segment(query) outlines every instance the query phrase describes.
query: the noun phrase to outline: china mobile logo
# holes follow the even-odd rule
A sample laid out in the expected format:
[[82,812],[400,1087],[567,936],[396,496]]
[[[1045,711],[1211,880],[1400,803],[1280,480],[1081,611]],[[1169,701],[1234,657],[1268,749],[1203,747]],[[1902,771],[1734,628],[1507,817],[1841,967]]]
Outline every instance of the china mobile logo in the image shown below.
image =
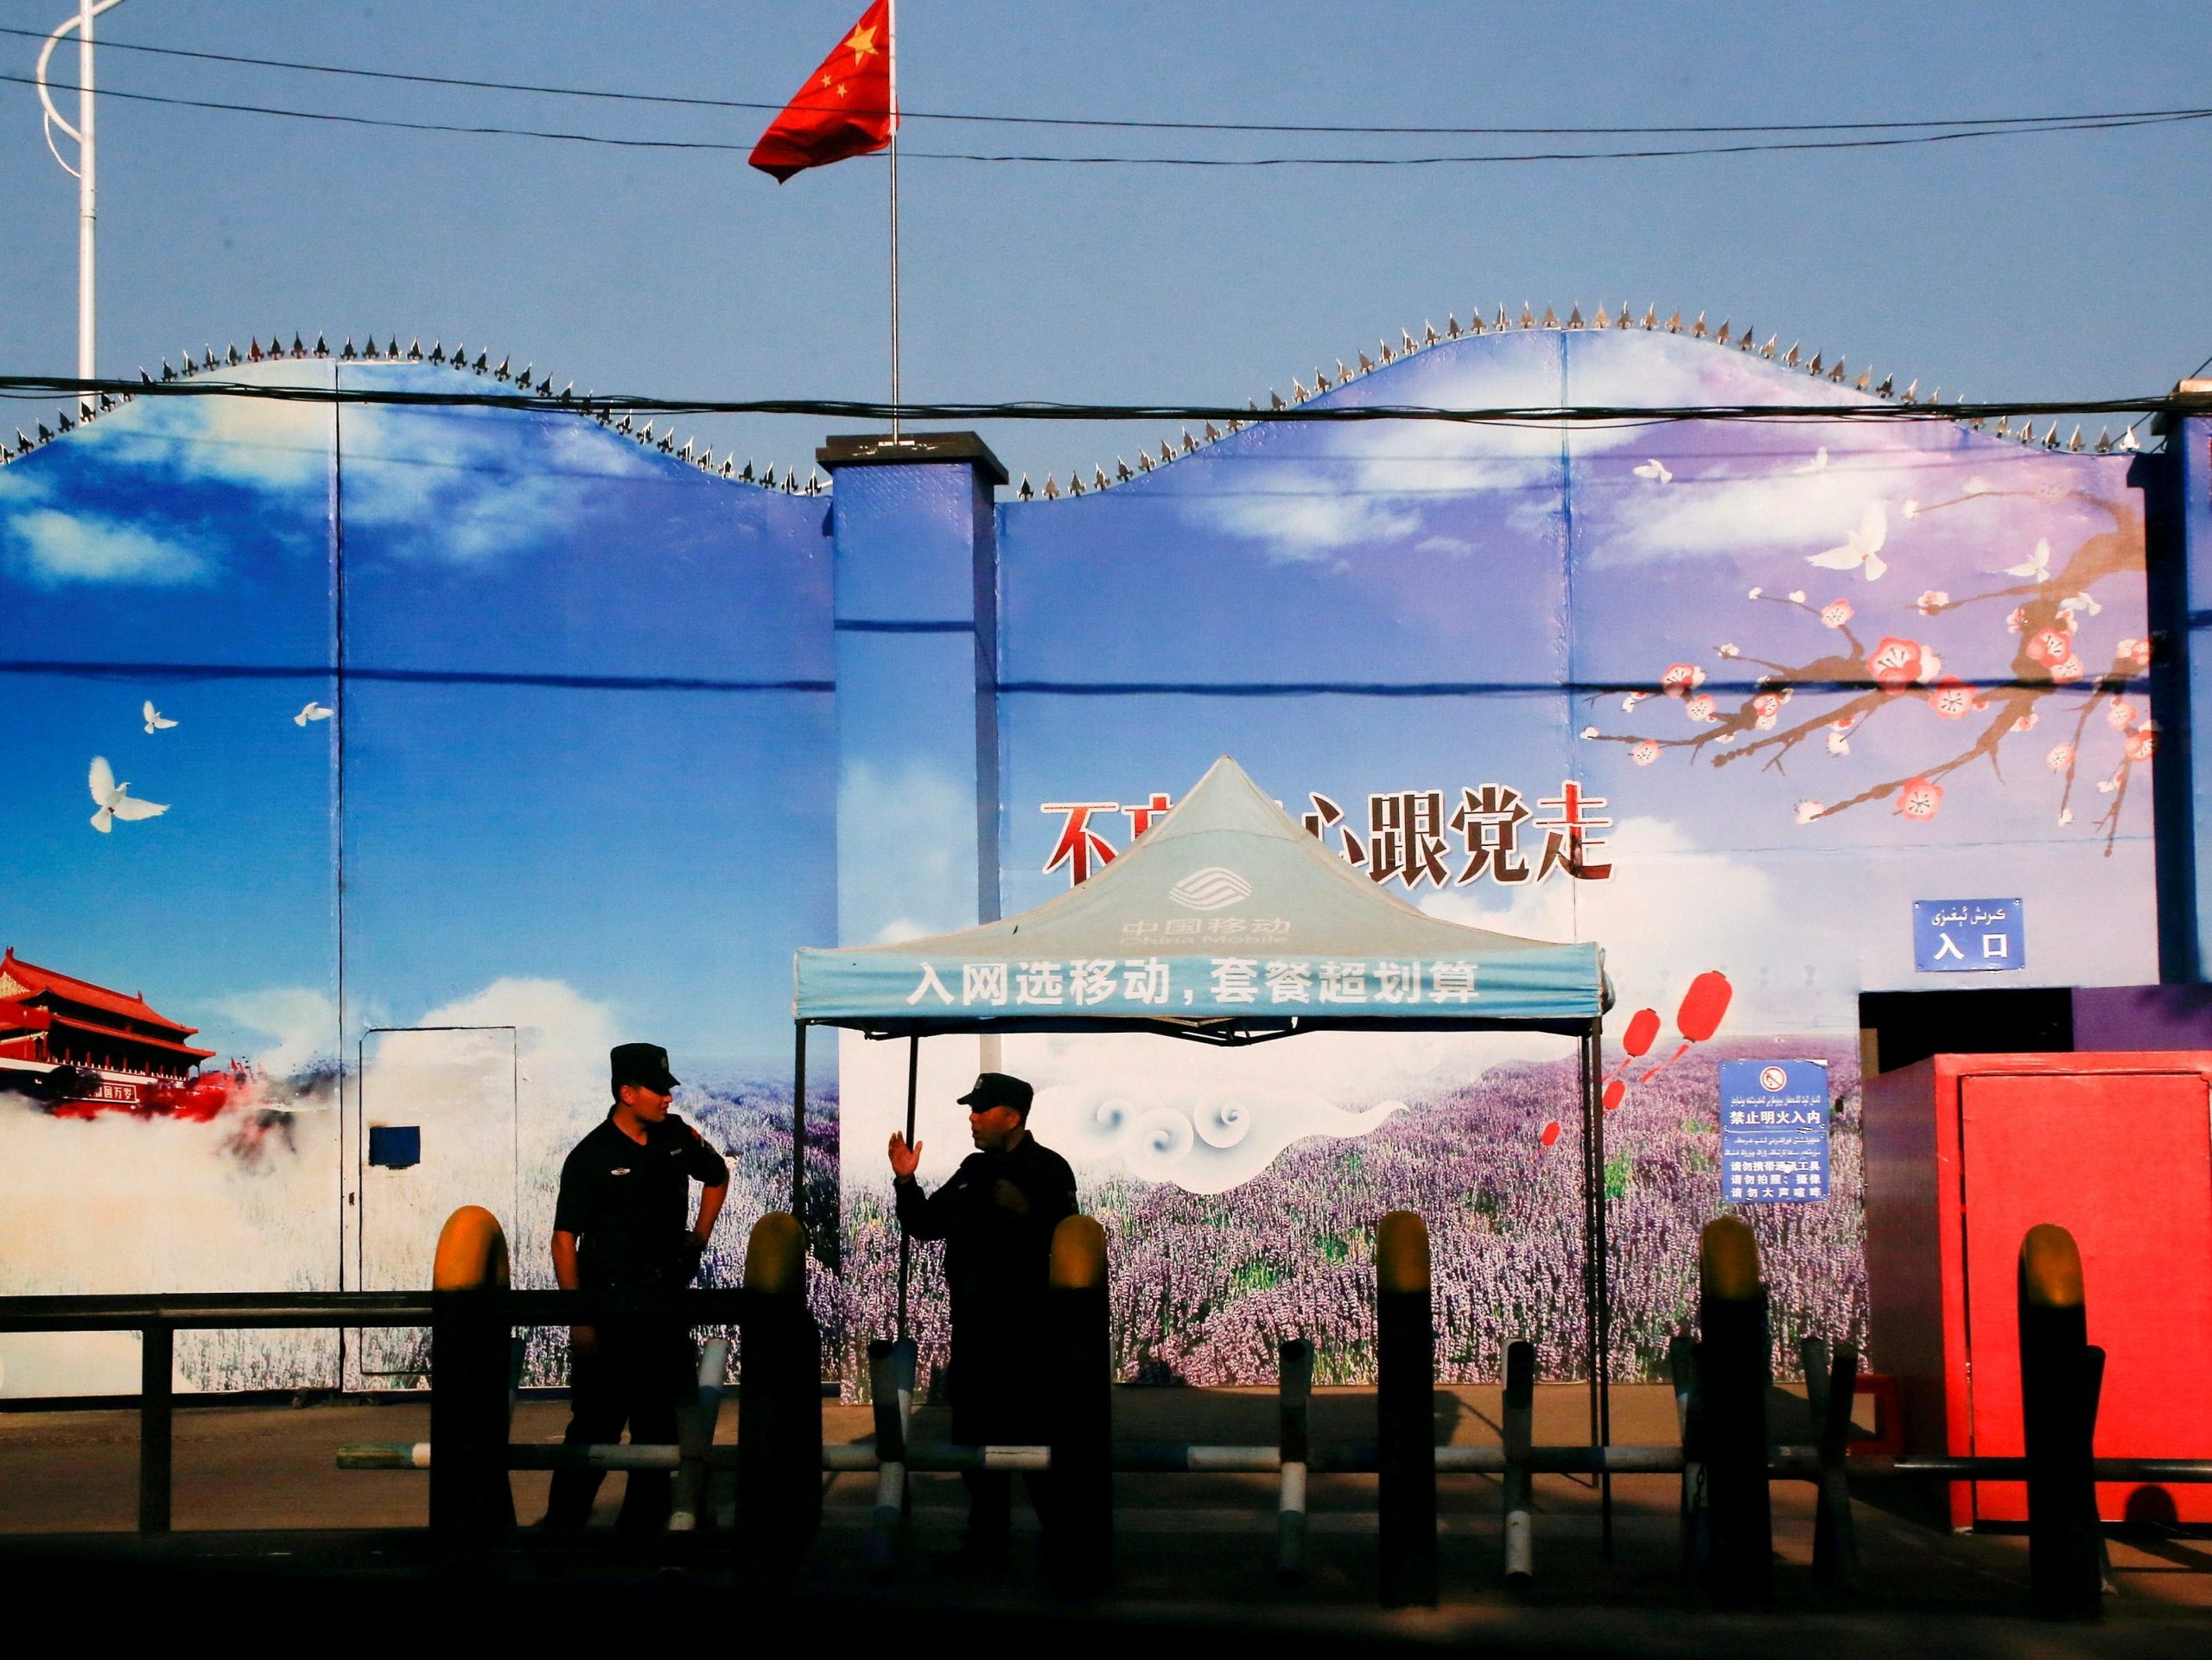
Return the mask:
[[[1404,790],[1370,794],[1363,827],[1333,798],[1311,792],[1302,828],[1378,883],[1397,882],[1410,892],[1427,885],[1440,888],[1485,881],[1512,886],[1563,874],[1573,880],[1603,881],[1612,875],[1612,863],[1598,856],[1611,819],[1597,815],[1608,803],[1568,779],[1554,797],[1535,798],[1534,808],[1518,788],[1492,781],[1458,790]],[[1085,881],[1144,833],[1174,805],[1167,793],[1154,792],[1141,805],[1088,801],[1040,804],[1041,813],[1063,815],[1060,831],[1043,870],[1047,875],[1065,868],[1071,887]],[[1243,899],[1249,891],[1201,906],[1181,890],[1211,875],[1242,879],[1218,868],[1185,878],[1173,897],[1191,909],[1212,909]],[[1115,844],[1122,827],[1125,819],[1128,840]]]
[[1213,866],[1193,872],[1172,886],[1168,896],[1178,905],[1191,910],[1203,912],[1218,910],[1251,896],[1252,884],[1242,875],[1224,867]]

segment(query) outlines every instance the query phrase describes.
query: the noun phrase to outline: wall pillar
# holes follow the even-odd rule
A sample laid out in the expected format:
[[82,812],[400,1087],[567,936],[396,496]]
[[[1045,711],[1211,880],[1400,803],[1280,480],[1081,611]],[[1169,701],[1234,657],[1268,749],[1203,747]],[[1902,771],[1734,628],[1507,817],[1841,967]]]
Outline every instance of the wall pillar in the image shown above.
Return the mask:
[[2158,849],[2160,978],[2168,983],[2202,981],[2212,956],[2212,885],[2202,878],[2205,858],[2212,850],[2212,741],[2196,741],[2196,732],[2212,729],[2212,380],[2184,380],[2174,391],[2184,410],[2159,417],[2156,429],[2165,437],[2164,454],[2143,459],[2163,463],[2157,476],[2144,479],[2148,509],[2147,588],[2156,654],[2152,669],[2152,698],[2160,733],[2152,781]]
[[[973,432],[830,437],[817,457],[831,474],[838,749],[838,943],[861,945],[962,929],[999,916],[999,739],[996,696],[997,577],[994,487],[1007,481],[1005,467]],[[977,1040],[944,1038],[923,1046],[921,1132],[933,1155],[965,1142],[964,1124],[949,1129],[939,1097],[956,1077],[963,1085],[979,1065]],[[905,1090],[905,1046],[868,1043],[849,1034],[839,1046],[839,1096],[847,1104]],[[880,1170],[880,1148],[855,1148],[868,1172]]]

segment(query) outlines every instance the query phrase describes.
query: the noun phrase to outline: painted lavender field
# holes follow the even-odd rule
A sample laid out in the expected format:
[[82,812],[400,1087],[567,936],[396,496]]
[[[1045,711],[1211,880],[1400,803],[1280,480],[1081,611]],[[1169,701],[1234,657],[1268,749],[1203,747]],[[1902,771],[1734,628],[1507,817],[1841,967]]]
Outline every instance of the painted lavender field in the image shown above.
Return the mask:
[[[1317,1382],[1356,1384],[1374,1380],[1372,1232],[1376,1217],[1396,1207],[1420,1211],[1432,1232],[1440,1375],[1449,1382],[1497,1378],[1507,1344],[1524,1337],[1536,1344],[1542,1377],[1585,1376],[1582,1249],[1572,1061],[1503,1065],[1464,1088],[1415,1105],[1353,1145],[1314,1141],[1290,1148],[1259,1177],[1223,1195],[1204,1196],[1122,1178],[1084,1186],[1082,1203],[1109,1231],[1118,1375],[1128,1380],[1219,1384],[1271,1380],[1280,1339],[1302,1334],[1317,1344]],[[1658,1375],[1670,1335],[1694,1318],[1699,1230],[1726,1209],[1719,1194],[1716,1057],[1695,1055],[1630,1088],[1606,1123],[1615,1371],[1624,1378]],[[1829,1040],[1776,1046],[1774,1050],[1827,1060],[1834,1100],[1832,1199],[1820,1205],[1743,1206],[1759,1239],[1771,1296],[1777,1373],[1793,1375],[1801,1336],[1864,1341],[1866,1307],[1857,1065],[1852,1047]],[[895,1326],[898,1238],[887,1187],[869,1185],[847,1190],[841,1276],[825,1304],[825,1359],[849,1385],[866,1377],[866,1342]],[[911,1320],[927,1375],[943,1358],[948,1332],[937,1247],[916,1248]],[[1554,1119],[1565,1127],[1548,1148],[1541,1133]]]

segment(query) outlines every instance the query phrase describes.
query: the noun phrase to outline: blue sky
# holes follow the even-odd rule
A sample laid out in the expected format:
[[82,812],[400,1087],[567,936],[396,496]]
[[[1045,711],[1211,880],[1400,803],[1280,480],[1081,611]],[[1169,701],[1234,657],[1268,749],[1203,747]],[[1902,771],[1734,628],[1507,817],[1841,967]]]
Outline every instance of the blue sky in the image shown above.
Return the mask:
[[[2212,194],[2212,126],[2197,124],[1885,150],[1505,168],[1194,172],[984,166],[912,159],[903,170],[908,388],[912,396],[1243,401],[1409,324],[1501,302],[1701,308],[1956,392],[2087,397],[2160,391],[2212,351],[2198,302],[2212,264],[2196,226]],[[884,173],[875,162],[847,162],[777,188],[734,155],[658,153],[327,127],[115,101],[102,110],[102,366],[113,372],[278,328],[467,339],[594,387],[730,395],[878,396],[885,383]],[[1387,5],[1123,3],[1097,7],[910,0],[900,8],[902,92],[909,108],[1172,118],[1567,125],[1877,119],[2197,105],[2212,17],[2199,5],[1749,8],[1733,4]],[[858,13],[858,0],[549,9],[513,3],[132,4],[102,19],[111,39],[449,74],[781,101]],[[364,83],[112,54],[102,75],[111,87],[439,120],[474,120],[751,143],[765,118]],[[16,164],[0,171],[0,281],[11,298],[0,367],[65,372],[74,359],[75,187],[43,152],[32,90],[0,84],[0,122]],[[987,435],[1019,473],[1088,467],[1156,434],[995,427]],[[915,123],[909,148],[1142,151],[1142,136]],[[704,440],[790,464],[811,455],[822,423],[699,421]],[[0,22],[45,29],[67,7],[7,0]],[[28,73],[36,43],[0,37],[11,73]],[[1291,140],[1212,142],[1207,153],[1252,154]]]

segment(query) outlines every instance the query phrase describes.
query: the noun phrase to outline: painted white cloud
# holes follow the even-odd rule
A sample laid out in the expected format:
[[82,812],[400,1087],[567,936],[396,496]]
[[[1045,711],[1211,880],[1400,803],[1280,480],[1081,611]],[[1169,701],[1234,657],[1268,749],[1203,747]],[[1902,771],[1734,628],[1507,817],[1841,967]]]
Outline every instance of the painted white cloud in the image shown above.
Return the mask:
[[1510,902],[1497,909],[1483,907],[1471,887],[1433,894],[1421,900],[1422,910],[1449,920],[1534,938],[1593,940],[1603,947],[1617,999],[1612,1027],[1643,1006],[1657,1009],[1670,1033],[1672,1016],[1691,978],[1709,969],[1726,974],[1735,994],[1723,1032],[1803,1033],[1834,1020],[1827,983],[1857,984],[1855,937],[1828,908],[1837,902],[1826,893],[1794,886],[1784,894],[1787,863],[1752,863],[1729,852],[1700,848],[1672,820],[1628,817],[1609,831],[1605,852],[1614,863],[1607,881],[1527,883],[1511,890],[1488,888],[1489,897],[1510,892]]
[[221,1000],[217,1006],[222,1015],[272,1040],[247,1057],[271,1078],[283,1079],[330,1053],[338,1041],[336,1010],[329,995],[309,988],[281,988],[235,995]]
[[[279,493],[327,487],[334,418],[330,404],[282,402],[259,398],[197,397],[142,398],[103,418],[96,430],[100,442],[114,459],[125,464],[168,469],[188,477]],[[271,385],[329,388],[333,372],[330,364],[289,361],[224,370],[224,378]]]
[[584,512],[609,480],[647,479],[657,467],[638,446],[571,416],[518,416],[493,409],[424,410],[372,405],[349,407],[344,414],[346,510],[349,524],[407,525],[417,533],[389,544],[397,556],[478,563],[518,550]]
[[[1302,427],[1286,438],[1269,434],[1238,461],[1234,493],[1192,502],[1190,511],[1211,525],[1243,538],[1264,542],[1275,557],[1296,561],[1324,559],[1350,548],[1408,536],[1423,527],[1423,506],[1434,499],[1501,492],[1541,491],[1557,481],[1569,446],[1581,458],[1644,442],[1638,429],[1529,425],[1493,426],[1408,421]],[[1448,363],[1416,359],[1395,372],[1414,374],[1397,398],[1441,407],[1552,407],[1563,401],[1557,365],[1531,357],[1491,361],[1478,345],[1444,349],[1457,355]],[[1639,361],[1631,385],[1611,359],[1621,354],[1600,351],[1574,368],[1573,402],[1684,403],[1710,400],[1712,378],[1688,360]],[[1548,494],[1529,509],[1541,518],[1554,510]],[[1275,459],[1274,447],[1297,449],[1298,459]]]
[[946,774],[918,761],[893,772],[856,760],[845,766],[839,790],[838,837],[844,868],[861,873],[844,881],[840,897],[841,935],[879,944],[897,943],[963,926],[973,919],[976,824],[974,798]]
[[50,588],[75,584],[123,584],[180,586],[206,580],[213,573],[211,563],[199,549],[176,537],[161,536],[97,515],[66,513],[46,506],[10,516],[3,524],[14,547],[14,563],[19,576],[35,586]]

